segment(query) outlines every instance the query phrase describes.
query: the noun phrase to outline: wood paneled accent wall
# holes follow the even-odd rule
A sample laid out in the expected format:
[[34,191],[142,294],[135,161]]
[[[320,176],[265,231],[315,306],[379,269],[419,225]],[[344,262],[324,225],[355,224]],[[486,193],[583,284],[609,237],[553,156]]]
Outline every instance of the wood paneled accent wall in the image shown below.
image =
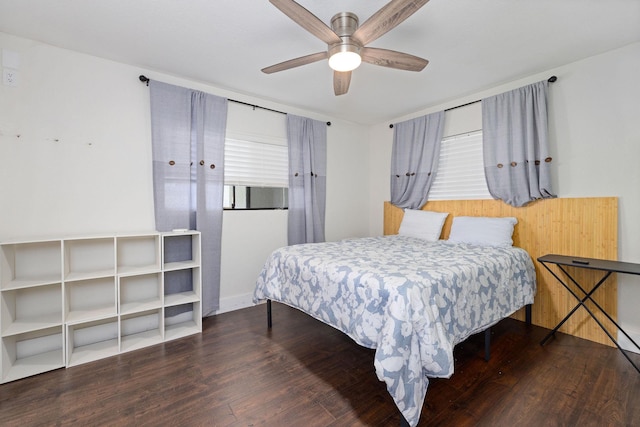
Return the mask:
[[[449,213],[440,238],[448,238],[453,216],[517,217],[518,221],[514,233],[514,245],[526,249],[534,261],[537,277],[537,293],[532,310],[533,324],[552,329],[576,305],[576,301],[536,259],[542,255],[555,254],[617,260],[618,212],[618,200],[614,197],[598,198],[562,198],[539,200],[518,209],[498,200],[472,200],[430,201],[422,209]],[[559,331],[607,345],[613,345],[606,335],[582,307],[576,312]],[[594,299],[617,321],[617,283],[615,273],[594,293]],[[404,212],[386,201],[384,207],[384,235],[397,234]],[[569,267],[569,273],[588,290],[603,276],[602,272]],[[603,316],[598,317],[615,337],[617,333],[614,325]],[[524,320],[524,310],[520,310],[512,317]],[[563,273],[556,269],[555,273],[564,278]]]

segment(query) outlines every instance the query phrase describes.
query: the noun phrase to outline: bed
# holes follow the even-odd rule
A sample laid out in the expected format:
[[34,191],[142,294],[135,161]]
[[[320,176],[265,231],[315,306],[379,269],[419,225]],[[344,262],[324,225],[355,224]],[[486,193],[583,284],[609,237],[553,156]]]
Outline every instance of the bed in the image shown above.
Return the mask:
[[387,389],[407,423],[413,427],[418,424],[430,377],[449,378],[454,372],[453,347],[471,335],[484,330],[523,307],[533,303],[536,290],[535,269],[531,258],[525,250],[510,246],[490,246],[443,240],[433,241],[402,234],[398,235],[351,239],[334,242],[295,245],[278,249],[268,258],[256,283],[253,301],[274,300],[294,307],[343,332],[360,345],[375,349],[374,364],[378,378],[386,383]]

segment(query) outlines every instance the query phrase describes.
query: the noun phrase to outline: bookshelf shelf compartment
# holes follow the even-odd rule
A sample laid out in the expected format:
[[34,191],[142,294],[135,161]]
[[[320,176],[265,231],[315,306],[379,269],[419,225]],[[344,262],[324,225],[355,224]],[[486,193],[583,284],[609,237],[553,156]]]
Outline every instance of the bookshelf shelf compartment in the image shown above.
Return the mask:
[[62,325],[62,288],[61,283],[11,290],[4,290],[1,297],[2,315],[2,336],[15,335]]
[[200,268],[187,268],[187,269],[164,271],[164,302],[165,306],[173,306],[193,302],[200,301],[201,276]]
[[147,311],[121,317],[121,352],[131,351],[163,342],[162,318],[162,309]]
[[165,308],[164,320],[165,330],[165,341],[171,340],[194,334],[201,331],[202,327],[201,310],[201,302],[189,303]]
[[101,277],[115,274],[115,241],[113,237],[100,238],[74,239],[64,241],[64,249],[65,280],[82,280],[88,278]]
[[15,289],[61,282],[62,275],[61,254],[62,248],[60,239],[51,241],[4,244],[0,245],[0,289]]
[[163,263],[165,271],[172,270],[195,267],[200,265],[200,234],[190,233],[165,233],[163,236]]
[[118,274],[123,275],[127,275],[142,274],[150,272],[159,272],[161,259],[160,246],[160,236],[156,234],[154,235],[139,235],[118,237],[116,242],[117,246],[117,266]]
[[118,321],[117,317],[113,317],[79,324],[67,325],[67,367],[72,366],[93,361],[118,354],[119,350],[118,341]]
[[162,273],[152,273],[135,276],[125,276],[119,278],[120,314],[128,314],[162,307]]
[[63,326],[59,326],[10,336],[2,338],[2,382],[8,382],[60,368],[65,366],[63,346]]
[[65,321],[69,323],[75,323],[112,316],[117,314],[115,276],[111,277],[71,282],[65,284],[66,312],[66,316]]

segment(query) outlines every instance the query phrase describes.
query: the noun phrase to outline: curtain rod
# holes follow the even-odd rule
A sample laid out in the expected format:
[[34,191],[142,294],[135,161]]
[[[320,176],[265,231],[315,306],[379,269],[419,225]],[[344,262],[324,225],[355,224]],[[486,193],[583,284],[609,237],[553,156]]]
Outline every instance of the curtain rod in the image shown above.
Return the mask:
[[[445,112],[453,110],[459,108],[475,104],[479,102],[481,102],[481,100],[478,100],[470,102],[464,104],[449,108],[444,110]],[[558,80],[556,76],[552,76],[546,80],[550,83],[552,83]],[[390,123],[389,128],[393,128],[394,126],[395,125],[391,124]]]
[[[255,108],[263,109],[264,110],[273,112],[286,115],[288,113],[277,110],[245,102],[237,100],[227,98],[227,100],[236,103],[248,106]],[[139,80],[149,86],[150,79],[144,75],[140,75]],[[327,126],[331,126],[331,122],[326,122]]]

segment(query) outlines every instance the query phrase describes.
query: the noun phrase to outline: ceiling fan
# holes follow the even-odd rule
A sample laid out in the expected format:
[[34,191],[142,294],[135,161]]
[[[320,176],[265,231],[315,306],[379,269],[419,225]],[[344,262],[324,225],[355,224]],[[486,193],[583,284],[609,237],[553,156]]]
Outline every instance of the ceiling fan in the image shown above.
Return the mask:
[[331,18],[331,28],[294,0],[268,0],[286,15],[305,29],[328,45],[327,51],[319,52],[282,62],[262,69],[264,73],[269,74],[312,63],[328,58],[330,67],[334,70],[333,84],[335,96],[347,93],[350,84],[352,71],[360,65],[361,61],[376,65],[408,71],[421,71],[428,63],[427,59],[396,51],[365,46],[394,28],[421,8],[429,0],[392,0],[380,9],[359,27],[359,19],[355,14],[348,12],[339,13]]

